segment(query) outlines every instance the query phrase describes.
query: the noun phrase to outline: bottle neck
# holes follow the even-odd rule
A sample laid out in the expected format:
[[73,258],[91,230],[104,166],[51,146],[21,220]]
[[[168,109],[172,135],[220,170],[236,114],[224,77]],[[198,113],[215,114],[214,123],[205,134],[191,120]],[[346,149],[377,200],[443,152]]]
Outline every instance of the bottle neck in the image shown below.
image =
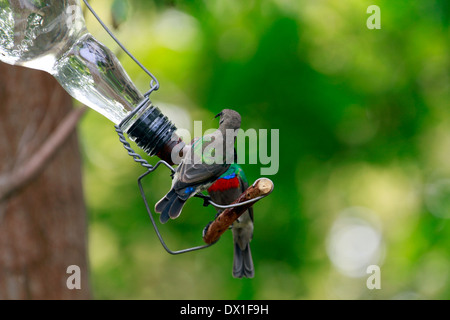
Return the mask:
[[[98,112],[117,124],[144,98],[132,82],[115,55],[105,46],[96,40],[86,29],[81,7],[78,0],[56,0],[34,1],[26,0],[0,1],[0,20],[2,24],[0,47],[0,61],[46,71],[53,75],[67,92],[75,98]],[[160,110],[149,102],[142,112],[120,127],[141,148],[151,156],[156,155],[172,165],[171,152],[174,146],[182,142],[174,133],[176,128]]]
[[136,116],[129,121],[122,124],[121,129],[126,132],[131,140],[135,141],[138,146],[151,156],[157,155],[161,159],[173,165],[172,156],[172,151],[174,147],[183,142],[175,133],[177,129],[173,123],[155,106],[149,101],[146,107]]

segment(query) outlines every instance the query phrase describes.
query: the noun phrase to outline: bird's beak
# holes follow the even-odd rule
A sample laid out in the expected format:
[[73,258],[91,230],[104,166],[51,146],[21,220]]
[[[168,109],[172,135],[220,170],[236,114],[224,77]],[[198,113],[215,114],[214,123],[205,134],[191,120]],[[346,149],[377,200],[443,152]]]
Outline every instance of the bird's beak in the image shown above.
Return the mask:
[[221,112],[217,114],[214,118],[216,119],[218,117],[222,116],[223,112]]

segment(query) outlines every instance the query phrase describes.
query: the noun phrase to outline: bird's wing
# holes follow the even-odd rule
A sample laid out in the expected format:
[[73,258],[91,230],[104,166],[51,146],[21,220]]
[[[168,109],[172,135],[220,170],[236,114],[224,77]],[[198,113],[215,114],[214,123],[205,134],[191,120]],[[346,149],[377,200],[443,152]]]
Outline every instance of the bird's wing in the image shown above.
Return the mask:
[[201,163],[199,164],[181,164],[179,168],[178,180],[176,184],[176,189],[185,187],[183,186],[193,185],[216,180],[220,176],[227,171],[229,165],[225,164],[209,164]]
[[[202,156],[202,145],[197,143],[201,139],[196,139],[189,149],[187,151],[186,155],[181,162],[177,170],[177,180],[174,184],[174,187],[177,191],[186,187],[199,184],[215,180],[228,170],[229,164],[224,163],[222,164],[208,164],[203,161]],[[195,160],[202,160],[201,163],[195,163]]]

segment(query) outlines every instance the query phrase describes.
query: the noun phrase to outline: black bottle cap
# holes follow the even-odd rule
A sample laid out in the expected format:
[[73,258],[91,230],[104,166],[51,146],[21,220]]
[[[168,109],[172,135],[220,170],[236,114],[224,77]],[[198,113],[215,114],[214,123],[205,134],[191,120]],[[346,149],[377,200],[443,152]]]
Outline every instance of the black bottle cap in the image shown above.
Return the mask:
[[128,136],[142,149],[151,156],[156,155],[165,145],[171,141],[173,133],[176,131],[175,125],[171,123],[169,119],[161,113],[161,112],[156,106],[151,106],[137,119],[127,132]]

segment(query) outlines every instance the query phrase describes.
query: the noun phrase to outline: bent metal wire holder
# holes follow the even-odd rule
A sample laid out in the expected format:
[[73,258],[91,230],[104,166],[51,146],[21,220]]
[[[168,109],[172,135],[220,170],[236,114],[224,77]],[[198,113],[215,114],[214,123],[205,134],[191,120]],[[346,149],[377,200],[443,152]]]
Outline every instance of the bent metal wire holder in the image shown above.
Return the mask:
[[[119,140],[132,158],[136,162],[148,170],[137,179],[140,192],[149,216],[156,234],[163,248],[170,254],[175,255],[194,251],[207,248],[213,245],[214,243],[197,246],[174,251],[167,246],[160,232],[153,216],[142,184],[142,180],[151,173],[155,171],[161,164],[165,166],[171,171],[172,175],[176,170],[169,164],[163,160],[158,161],[155,165],[151,165],[148,161],[142,158],[139,154],[135,152],[126,138],[124,133],[121,129],[121,126],[129,120],[141,110],[149,101],[149,97],[152,92],[159,89],[159,83],[155,76],[146,68],[131,54],[112,32],[105,24],[90,5],[87,0],[83,0],[86,6],[105,30],[119,46],[143,71],[149,75],[151,79],[149,91],[144,94],[144,98],[136,108],[132,110],[128,116],[119,124],[114,126],[119,138]],[[216,208],[225,209],[246,205],[257,201],[265,197],[266,195],[255,198],[241,203],[226,205],[220,205],[215,203],[210,199],[202,194],[198,194],[194,196],[204,199],[204,206],[212,205]]]

